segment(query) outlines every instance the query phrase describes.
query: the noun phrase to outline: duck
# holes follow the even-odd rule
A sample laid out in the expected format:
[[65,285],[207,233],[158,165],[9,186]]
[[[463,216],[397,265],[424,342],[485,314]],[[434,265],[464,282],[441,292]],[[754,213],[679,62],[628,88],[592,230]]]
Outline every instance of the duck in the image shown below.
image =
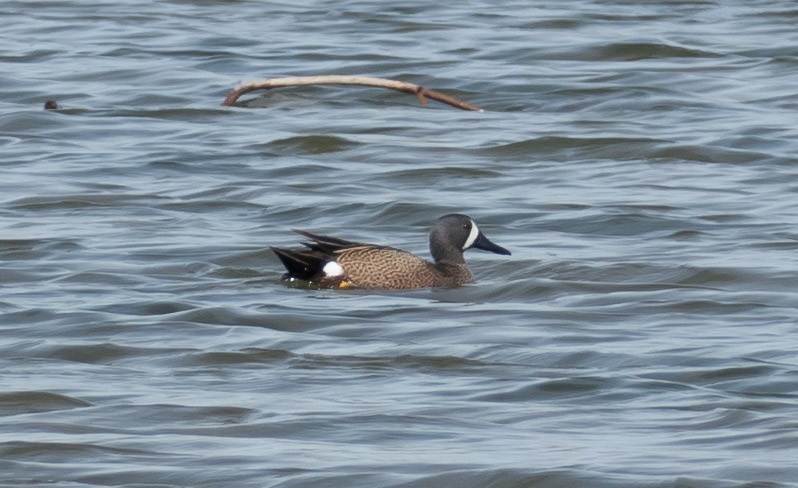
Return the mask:
[[478,249],[502,255],[511,255],[510,251],[490,241],[481,231],[473,219],[465,214],[452,213],[442,216],[433,223],[429,235],[429,245],[433,262],[395,247],[358,242],[294,229],[296,233],[309,240],[302,243],[305,247],[292,249],[269,247],[287,269],[281,279],[291,282],[305,282],[310,285],[326,288],[347,288],[393,290],[403,290],[423,288],[456,288],[474,280],[464,258],[464,252],[469,249]]

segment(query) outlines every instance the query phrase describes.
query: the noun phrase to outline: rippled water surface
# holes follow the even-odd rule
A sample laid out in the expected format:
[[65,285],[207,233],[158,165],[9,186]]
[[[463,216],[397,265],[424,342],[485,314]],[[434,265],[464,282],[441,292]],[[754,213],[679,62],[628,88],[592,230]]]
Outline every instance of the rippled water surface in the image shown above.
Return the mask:
[[[425,487],[798,487],[798,229],[798,9],[793,2],[474,2],[457,5],[425,2],[317,1],[300,5],[253,1],[8,1],[0,14],[0,379],[0,486]],[[427,228],[440,214],[465,212],[513,256],[467,252],[477,283],[457,289],[392,293],[303,289],[280,283],[282,267],[267,246],[292,246],[294,227],[400,247],[427,256]],[[242,80],[320,74],[357,74],[398,79],[434,88],[484,107],[485,112],[464,112],[435,102],[421,109],[413,96],[371,88],[311,87],[249,93],[234,107],[219,106],[228,91]],[[43,110],[47,99],[58,100],[60,110]]]

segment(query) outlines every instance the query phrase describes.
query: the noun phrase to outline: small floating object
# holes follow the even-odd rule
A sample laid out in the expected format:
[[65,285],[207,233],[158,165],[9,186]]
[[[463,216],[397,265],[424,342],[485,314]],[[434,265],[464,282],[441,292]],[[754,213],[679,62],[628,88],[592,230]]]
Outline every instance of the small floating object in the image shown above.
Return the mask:
[[322,287],[395,290],[434,287],[458,287],[472,280],[472,275],[464,260],[464,251],[473,248],[510,256],[510,251],[491,242],[479,229],[474,220],[464,214],[447,214],[438,219],[432,227],[430,233],[430,249],[434,263],[408,252],[392,247],[357,242],[295,230],[310,241],[302,244],[307,248],[289,249],[270,247],[288,271],[282,276],[285,281],[302,281]]
[[44,109],[47,110],[57,110],[60,108],[58,104],[55,100],[47,100],[44,104]]

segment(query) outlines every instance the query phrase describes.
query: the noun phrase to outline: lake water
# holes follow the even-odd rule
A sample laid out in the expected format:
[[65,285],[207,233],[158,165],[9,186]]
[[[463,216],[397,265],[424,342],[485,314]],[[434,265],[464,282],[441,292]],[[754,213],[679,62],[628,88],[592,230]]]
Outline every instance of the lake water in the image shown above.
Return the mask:
[[[315,1],[302,4],[246,1],[7,1],[0,14],[0,383],[0,486],[513,488],[517,487],[798,487],[798,9],[793,1],[473,2],[450,6],[431,2]],[[392,293],[301,289],[281,283],[282,266],[267,246],[292,246],[297,228],[390,245],[428,256],[427,230],[438,215],[465,212],[513,256],[467,252],[477,283],[457,289]],[[422,109],[413,96],[374,88],[308,86],[247,94],[236,107],[219,107],[227,92],[243,80],[322,74],[354,74],[399,79],[442,91],[486,108],[467,113],[436,102]],[[47,99],[58,100],[60,111],[43,110]]]

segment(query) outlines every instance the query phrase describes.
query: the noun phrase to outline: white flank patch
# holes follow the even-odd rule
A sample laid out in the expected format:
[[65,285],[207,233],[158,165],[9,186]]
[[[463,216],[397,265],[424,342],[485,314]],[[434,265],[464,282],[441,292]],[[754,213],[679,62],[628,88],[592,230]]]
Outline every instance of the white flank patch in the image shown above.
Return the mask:
[[473,245],[477,238],[480,232],[475,222],[472,219],[471,224],[472,225],[470,233],[464,245],[463,250],[467,250]]
[[343,269],[338,263],[334,261],[330,261],[324,266],[322,271],[326,277],[332,277],[341,276],[345,274]]

